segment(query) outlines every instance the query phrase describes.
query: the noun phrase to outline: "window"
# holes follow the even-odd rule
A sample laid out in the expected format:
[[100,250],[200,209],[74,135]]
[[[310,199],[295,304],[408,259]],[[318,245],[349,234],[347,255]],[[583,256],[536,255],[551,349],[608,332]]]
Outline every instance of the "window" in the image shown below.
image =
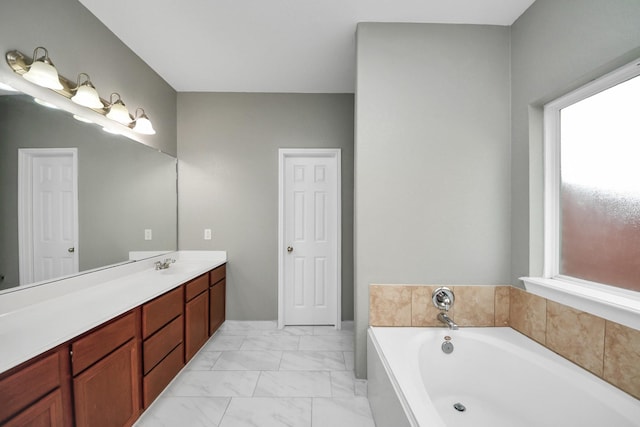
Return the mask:
[[640,61],[637,61],[544,106],[545,108],[545,277],[571,281],[589,286],[607,285],[626,290],[640,291]]
[[560,110],[560,231],[559,274],[640,291],[640,75]]

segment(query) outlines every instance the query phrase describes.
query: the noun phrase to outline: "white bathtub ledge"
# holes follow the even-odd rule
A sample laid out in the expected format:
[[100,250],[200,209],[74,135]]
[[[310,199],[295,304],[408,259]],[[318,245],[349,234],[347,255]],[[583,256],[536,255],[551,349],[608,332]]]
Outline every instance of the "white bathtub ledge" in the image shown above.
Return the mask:
[[640,330],[640,293],[624,289],[587,282],[576,282],[567,280],[532,277],[521,277],[527,291],[539,296],[589,313],[634,329]]
[[[368,359],[376,373],[368,368],[368,373],[374,377],[369,380],[370,401],[374,407],[371,397],[396,395],[401,404],[410,408],[404,410],[404,417],[396,411],[395,420],[386,412],[380,420],[372,408],[376,424],[385,427],[408,424],[422,427],[475,426],[510,427],[524,425],[538,426],[565,425],[590,427],[613,426],[636,426],[640,415],[640,401],[509,327],[462,328],[452,331],[442,328],[429,328],[369,327],[368,334]],[[445,335],[450,336],[455,346],[454,353],[444,354],[440,347]],[[387,390],[375,390],[375,376],[389,374],[389,381],[377,381],[379,387],[387,383]],[[463,414],[454,411],[452,404],[458,400],[470,409]],[[391,410],[382,400],[383,411]]]

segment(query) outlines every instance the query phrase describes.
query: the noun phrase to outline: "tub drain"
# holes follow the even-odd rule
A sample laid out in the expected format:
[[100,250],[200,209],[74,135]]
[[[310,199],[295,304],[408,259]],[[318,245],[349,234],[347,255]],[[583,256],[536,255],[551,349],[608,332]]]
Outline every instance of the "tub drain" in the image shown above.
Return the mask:
[[454,348],[453,344],[450,341],[446,341],[442,343],[441,348],[442,350],[445,354],[449,354],[453,352]]
[[459,412],[463,412],[467,409],[466,408],[463,404],[459,403],[455,403],[453,406],[455,410],[457,410]]

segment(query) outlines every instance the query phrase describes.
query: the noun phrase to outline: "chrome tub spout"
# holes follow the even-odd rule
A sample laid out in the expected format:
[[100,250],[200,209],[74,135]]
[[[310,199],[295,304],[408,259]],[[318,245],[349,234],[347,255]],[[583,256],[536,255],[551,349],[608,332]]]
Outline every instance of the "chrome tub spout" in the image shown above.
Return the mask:
[[458,325],[444,312],[440,312],[437,317],[439,321],[440,321],[445,324],[452,330],[456,330],[458,329]]

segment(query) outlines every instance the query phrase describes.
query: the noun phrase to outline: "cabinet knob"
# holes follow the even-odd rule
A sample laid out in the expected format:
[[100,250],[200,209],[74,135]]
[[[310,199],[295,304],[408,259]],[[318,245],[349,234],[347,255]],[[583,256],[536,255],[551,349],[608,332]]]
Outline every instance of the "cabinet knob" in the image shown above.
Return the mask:
[[73,247],[69,248],[68,247],[68,251],[69,253],[73,253],[75,252],[75,248]]
[[293,251],[293,247],[289,246],[287,248],[287,252],[291,253]]

